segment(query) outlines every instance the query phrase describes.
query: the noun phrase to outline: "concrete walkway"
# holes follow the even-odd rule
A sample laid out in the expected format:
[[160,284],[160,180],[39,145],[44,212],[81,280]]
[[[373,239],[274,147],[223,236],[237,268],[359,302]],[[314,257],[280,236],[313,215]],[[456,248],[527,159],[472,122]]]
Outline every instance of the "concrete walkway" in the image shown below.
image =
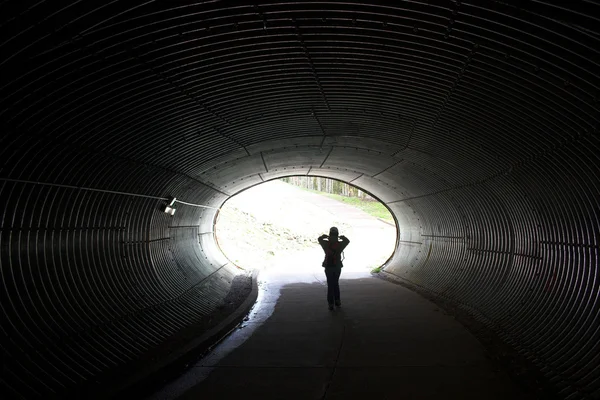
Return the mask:
[[295,272],[267,271],[262,278],[259,300],[248,321],[231,335],[209,355],[192,367],[186,374],[157,393],[153,398],[213,399],[440,399],[520,399],[520,394],[504,374],[496,371],[486,357],[484,349],[474,337],[450,316],[446,315],[432,303],[407,289],[371,276],[364,272],[343,272],[341,281],[342,307],[332,312],[327,310],[323,270],[313,268]]

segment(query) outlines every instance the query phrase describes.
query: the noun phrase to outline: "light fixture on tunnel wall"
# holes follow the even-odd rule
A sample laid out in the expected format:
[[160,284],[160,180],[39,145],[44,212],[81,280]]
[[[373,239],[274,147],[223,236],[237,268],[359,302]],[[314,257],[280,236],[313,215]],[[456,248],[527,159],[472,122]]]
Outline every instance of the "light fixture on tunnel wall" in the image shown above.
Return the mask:
[[164,207],[164,212],[171,215],[172,216],[175,214],[176,210],[176,209],[174,206],[174,204],[176,200],[176,198],[170,196],[168,199],[169,203]]

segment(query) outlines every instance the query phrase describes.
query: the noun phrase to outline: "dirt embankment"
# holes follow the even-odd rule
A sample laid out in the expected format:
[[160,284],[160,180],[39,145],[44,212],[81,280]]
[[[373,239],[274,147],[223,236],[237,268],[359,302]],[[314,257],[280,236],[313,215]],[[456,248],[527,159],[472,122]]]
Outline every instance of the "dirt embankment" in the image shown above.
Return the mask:
[[280,264],[286,258],[292,257],[296,253],[302,252],[315,245],[315,237],[296,231],[272,221],[265,221],[250,213],[233,206],[229,206],[223,210],[219,218],[217,228],[217,239],[224,253],[233,263],[246,269],[267,268]]

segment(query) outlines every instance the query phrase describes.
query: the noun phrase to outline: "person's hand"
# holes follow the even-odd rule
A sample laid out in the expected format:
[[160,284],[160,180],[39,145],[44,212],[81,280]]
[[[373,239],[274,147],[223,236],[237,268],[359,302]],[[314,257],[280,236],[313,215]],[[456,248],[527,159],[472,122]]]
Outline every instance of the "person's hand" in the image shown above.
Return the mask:
[[323,239],[328,238],[328,235],[324,234],[320,236],[319,239]]
[[346,239],[345,235],[340,235],[339,238],[342,239]]

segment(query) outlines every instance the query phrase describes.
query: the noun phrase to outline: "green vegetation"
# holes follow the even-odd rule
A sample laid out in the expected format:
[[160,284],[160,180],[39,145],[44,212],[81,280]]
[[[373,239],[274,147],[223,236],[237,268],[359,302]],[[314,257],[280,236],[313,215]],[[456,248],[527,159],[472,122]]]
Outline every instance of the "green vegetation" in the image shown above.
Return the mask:
[[393,218],[387,208],[378,201],[357,187],[351,185],[344,182],[328,178],[299,176],[281,178],[282,181],[307,191],[329,197],[360,209],[375,217],[386,221],[393,222]]
[[380,273],[382,270],[382,266],[378,266],[380,267],[373,268],[371,271],[371,273]]
[[393,218],[387,208],[383,204],[376,200],[372,200],[355,197],[348,197],[341,195],[303,188],[302,189],[325,196],[358,208],[375,217],[388,221],[393,222]]
[[393,221],[393,219],[387,208],[377,200],[365,200],[360,198],[354,197],[346,197],[341,195],[321,193],[322,194],[360,209],[375,217],[390,221]]

